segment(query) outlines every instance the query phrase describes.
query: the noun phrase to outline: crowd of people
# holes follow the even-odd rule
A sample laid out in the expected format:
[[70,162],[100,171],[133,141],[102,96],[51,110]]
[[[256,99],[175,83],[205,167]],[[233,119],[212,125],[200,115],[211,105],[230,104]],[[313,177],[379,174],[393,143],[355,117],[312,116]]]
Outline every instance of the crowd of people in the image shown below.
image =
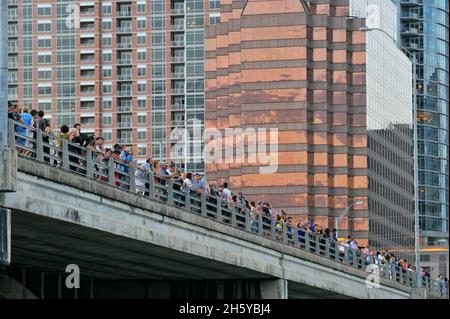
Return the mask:
[[[66,125],[62,125],[57,133],[47,120],[43,111],[31,110],[30,112],[25,108],[20,108],[16,105],[9,105],[8,117],[24,125],[16,125],[18,152],[24,156],[35,156],[32,151],[33,146],[34,131],[27,128],[38,128],[45,134],[43,138],[44,145],[43,149],[45,161],[57,165],[61,165],[61,143],[65,138],[69,143],[69,156],[70,170],[82,173],[86,172],[86,154],[89,149],[94,164],[94,177],[106,183],[109,179],[108,163],[112,158],[116,169],[114,173],[116,186],[126,189],[130,187],[129,168],[135,168],[135,174],[136,192],[140,195],[149,195],[150,183],[148,172],[152,173],[154,183],[164,187],[170,179],[182,186],[178,189],[183,192],[189,191],[199,195],[204,194],[219,198],[225,206],[231,203],[248,210],[252,220],[263,219],[270,224],[274,223],[276,232],[276,239],[282,240],[285,228],[289,239],[293,240],[296,234],[300,243],[305,244],[306,234],[318,237],[320,243],[327,239],[333,242],[340,242],[340,249],[350,248],[352,261],[354,256],[363,256],[367,265],[373,263],[380,264],[385,271],[392,271],[392,267],[399,269],[404,273],[414,271],[415,267],[404,258],[397,257],[394,253],[388,250],[378,250],[374,248],[359,244],[356,239],[349,235],[346,240],[337,239],[337,229],[331,229],[310,221],[294,223],[292,216],[288,216],[283,210],[275,212],[270,203],[263,201],[253,201],[246,198],[242,192],[234,193],[229,189],[228,183],[210,184],[200,174],[191,172],[183,172],[172,162],[163,162],[149,158],[143,163],[138,163],[134,155],[132,147],[117,144],[110,148],[104,148],[105,140],[100,136],[82,134],[80,123],[70,128]],[[441,288],[448,292],[448,279],[441,275],[438,279]],[[420,273],[422,278],[430,278],[430,273],[422,269]],[[156,198],[163,199],[162,193],[156,192]],[[293,233],[294,225],[298,228],[298,234]],[[250,231],[258,232],[257,228],[252,227]],[[180,196],[174,193],[174,197]]]

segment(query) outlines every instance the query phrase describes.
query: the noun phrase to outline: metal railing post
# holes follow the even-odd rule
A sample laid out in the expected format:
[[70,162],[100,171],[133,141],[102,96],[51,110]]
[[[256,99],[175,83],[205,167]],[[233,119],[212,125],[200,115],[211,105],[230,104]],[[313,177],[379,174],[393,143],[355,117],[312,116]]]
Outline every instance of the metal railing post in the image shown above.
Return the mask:
[[282,232],[282,239],[283,243],[287,244],[288,243],[288,239],[287,228],[286,222],[283,223]]
[[91,149],[87,149],[86,152],[86,174],[88,178],[93,178],[93,153]]
[[246,208],[244,209],[245,219],[245,230],[249,232],[251,232],[251,228],[252,220],[250,212],[251,211]]
[[222,211],[222,201],[221,197],[217,197],[217,208],[216,206],[217,210],[217,220],[221,221]]
[[294,237],[294,246],[296,247],[300,247],[299,234],[299,229],[296,227],[292,227],[292,229]]
[[261,213],[257,215],[258,225],[258,235],[262,236],[263,234],[263,226],[262,213]]
[[207,212],[206,197],[206,193],[202,191],[201,196],[201,215],[206,217],[207,216]]
[[185,206],[186,210],[191,211],[191,200],[190,200],[191,198],[190,189],[188,188],[185,195]]
[[309,234],[307,230],[305,230],[304,240],[305,242],[305,250],[309,252],[310,250]]
[[[136,185],[135,172],[135,168],[132,166],[128,166],[129,180],[129,190],[134,193],[136,192]],[[173,193],[172,194],[173,196]]]
[[69,170],[69,149],[68,145],[69,141],[66,139],[62,139],[62,167],[65,169]]
[[318,235],[316,233],[315,237],[316,253],[316,254],[320,255],[320,240]]
[[229,207],[231,212],[230,220],[231,218],[230,222],[232,226],[237,226],[236,213],[236,211],[238,208],[235,203],[229,203]]
[[16,147],[15,130],[15,125],[13,120],[9,120],[8,123],[9,123],[8,130],[9,130],[8,137],[8,143],[10,148],[14,148]]
[[36,129],[36,159],[41,162],[44,161],[43,146],[43,139],[42,132],[40,129]]
[[271,239],[277,240],[276,239],[276,222],[275,220],[271,220]]
[[327,238],[325,238],[325,256],[331,259],[330,244],[330,240]]
[[173,185],[174,183],[172,179],[171,178],[168,182],[168,192],[167,196],[168,200],[168,204],[174,204],[174,198],[173,193],[174,189]]
[[109,184],[114,186],[115,184],[115,177],[114,164],[114,160],[111,156],[108,160],[108,182]]
[[150,172],[148,172],[149,193],[149,197],[152,199],[155,199],[155,183],[154,174],[151,170]]

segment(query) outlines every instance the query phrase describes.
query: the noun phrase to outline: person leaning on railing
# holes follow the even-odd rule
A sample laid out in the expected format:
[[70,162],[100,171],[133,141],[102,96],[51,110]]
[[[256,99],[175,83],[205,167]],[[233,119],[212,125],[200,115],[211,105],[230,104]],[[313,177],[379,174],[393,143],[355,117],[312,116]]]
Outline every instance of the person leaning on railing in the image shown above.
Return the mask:
[[[380,275],[389,279],[400,281],[404,284],[412,285],[413,272],[415,269],[402,258],[398,259],[395,255],[386,250],[375,252],[374,248],[364,247],[358,247],[356,241],[350,238],[354,243],[348,241],[345,245],[349,251],[347,257],[353,265],[354,256],[363,261],[366,266],[371,263],[379,266]],[[149,158],[146,167],[138,167],[134,161],[127,161],[121,160],[122,148],[116,147],[114,151],[106,150],[98,155],[99,161],[104,164],[104,168],[109,166],[109,157],[114,159],[115,170],[120,170],[121,165],[134,167],[138,170],[136,177],[136,185],[138,189],[149,190],[151,181],[147,176],[145,184],[141,184],[138,180],[143,179],[139,172],[153,171],[154,177],[153,183],[160,185],[165,184],[164,189],[167,195],[167,179],[183,181],[183,190],[192,191],[192,173],[180,173],[171,162],[165,169],[156,160],[152,166]],[[340,247],[345,247],[335,240],[335,229],[330,234],[329,229],[324,229],[313,222],[297,223],[297,234],[293,233],[292,219],[282,212],[278,216],[278,223],[275,223],[276,230],[281,230],[280,223],[285,223],[288,239],[298,236],[300,247],[306,248],[306,234],[311,237],[308,248],[313,251],[318,251],[322,254],[325,246],[323,240],[330,240]],[[258,234],[260,226],[263,231],[262,235],[271,237],[271,230],[274,226],[270,203],[259,201],[257,205],[253,202],[249,203],[244,197],[244,207],[235,195],[237,209],[248,209],[252,218],[251,231]],[[448,281],[446,277],[438,280],[430,280],[429,275],[420,273],[424,281],[424,286],[436,292],[440,292],[442,296],[448,296]],[[56,138],[56,145],[62,152],[62,140],[76,136],[75,128],[70,131],[68,127],[63,125],[61,131]],[[12,120],[19,120],[10,124],[16,127],[28,128],[19,121],[24,119],[13,115],[15,108],[11,105],[8,116]],[[182,197],[176,197],[178,187],[174,185],[174,197],[180,206],[184,206]],[[115,172],[115,185],[121,187],[120,176]],[[224,186],[227,187],[226,183],[221,185],[219,196],[225,197]],[[109,168],[101,172],[104,176],[104,181],[110,181],[106,177],[109,173]],[[101,150],[95,142],[90,147],[97,151]],[[263,226],[258,225],[259,214],[262,214]],[[344,254],[340,254],[338,259],[336,255],[336,260],[344,261]],[[315,244],[315,236],[319,236],[319,248]],[[156,199],[167,201],[167,196],[160,198],[155,194]],[[81,147],[80,154],[86,155],[85,149]],[[16,138],[16,144],[22,145],[20,140]],[[358,262],[354,266],[360,267],[363,265]],[[211,197],[216,196],[213,190]],[[21,129],[17,129],[20,136]],[[167,171],[162,174],[161,169]],[[58,157],[63,158],[60,152]],[[150,195],[148,191],[143,194]],[[97,143],[101,144],[100,138]],[[403,273],[403,277],[398,276]]]

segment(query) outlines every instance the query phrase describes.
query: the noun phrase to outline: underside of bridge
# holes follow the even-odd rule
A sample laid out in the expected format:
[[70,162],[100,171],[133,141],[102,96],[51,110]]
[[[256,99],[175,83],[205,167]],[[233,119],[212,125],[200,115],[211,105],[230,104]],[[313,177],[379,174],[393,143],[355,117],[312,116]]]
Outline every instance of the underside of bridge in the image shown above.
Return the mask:
[[[27,298],[33,295],[38,298],[179,298],[349,298],[328,291],[292,282],[286,282],[249,269],[223,263],[139,241],[86,227],[20,211],[12,211],[12,222],[11,265],[5,268],[3,276],[13,282],[8,291],[0,290],[0,297],[13,298],[20,296]],[[65,282],[70,273],[65,273],[66,265],[74,264],[79,267],[81,281],[79,289],[67,289]],[[23,288],[28,293],[13,293]],[[283,285],[288,287],[283,293]]]

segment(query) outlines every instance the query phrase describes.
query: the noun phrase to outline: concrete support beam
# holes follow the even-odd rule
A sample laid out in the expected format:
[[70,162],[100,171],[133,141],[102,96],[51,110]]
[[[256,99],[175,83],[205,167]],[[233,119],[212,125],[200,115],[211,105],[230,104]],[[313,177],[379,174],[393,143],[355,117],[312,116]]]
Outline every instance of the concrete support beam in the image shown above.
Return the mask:
[[11,210],[0,207],[0,265],[9,265],[11,260]]
[[15,149],[7,148],[1,148],[0,151],[0,193],[5,192],[16,192],[17,187],[16,183],[17,165],[17,152]]
[[281,279],[274,279],[272,280],[261,280],[260,284],[261,296],[262,299],[288,299],[288,284],[287,280]]
[[15,280],[6,274],[0,272],[0,298],[11,299],[38,299],[33,293],[20,283]]

